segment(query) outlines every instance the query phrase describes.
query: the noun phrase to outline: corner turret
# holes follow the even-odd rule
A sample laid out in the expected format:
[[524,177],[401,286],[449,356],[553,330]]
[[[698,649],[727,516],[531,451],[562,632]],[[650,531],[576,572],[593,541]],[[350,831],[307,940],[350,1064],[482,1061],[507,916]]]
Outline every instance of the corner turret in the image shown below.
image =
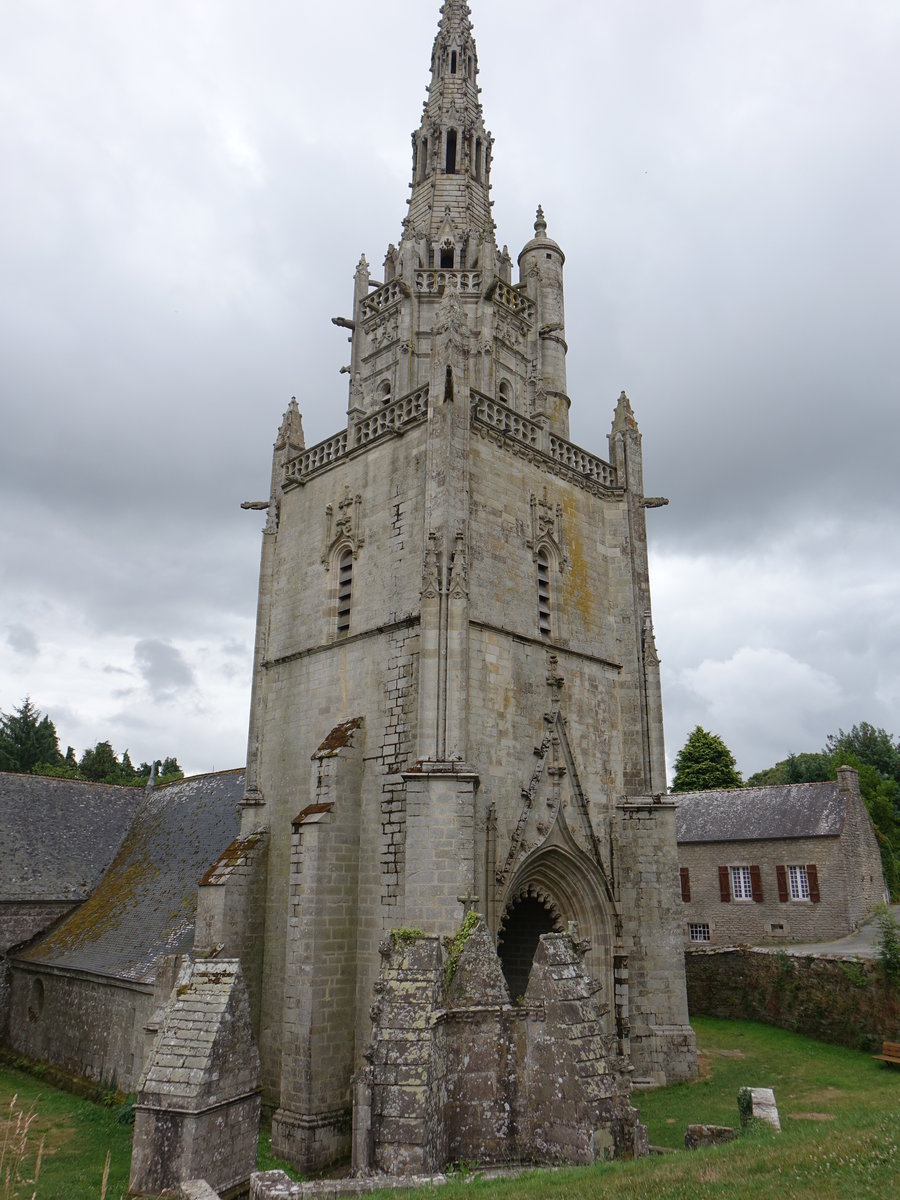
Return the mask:
[[567,394],[566,355],[563,268],[565,256],[558,244],[547,236],[547,224],[542,207],[539,205],[534,226],[535,236],[522,250],[518,259],[520,283],[536,306],[538,342],[538,376],[535,399],[535,416],[544,416],[551,431],[567,440],[569,436],[568,414],[571,402]]

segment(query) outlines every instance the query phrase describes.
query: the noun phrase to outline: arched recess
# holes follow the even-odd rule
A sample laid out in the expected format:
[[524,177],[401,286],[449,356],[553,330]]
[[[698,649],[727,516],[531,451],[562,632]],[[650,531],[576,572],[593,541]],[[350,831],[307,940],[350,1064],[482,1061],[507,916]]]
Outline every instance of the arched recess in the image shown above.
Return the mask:
[[[592,980],[600,989],[598,999],[602,1008],[607,1010],[603,1018],[605,1032],[615,1031],[614,953],[616,941],[616,920],[612,901],[603,872],[575,843],[560,813],[555,830],[554,844],[541,846],[525,859],[511,881],[498,931],[498,953],[506,975],[508,970],[519,981],[522,976],[522,947],[533,942],[532,959],[541,933],[547,932],[545,913],[552,915],[554,930],[565,932],[571,922],[576,922],[579,938],[591,941],[585,962]],[[539,902],[540,910],[533,903],[526,905],[527,900]],[[524,993],[524,988],[514,982],[520,988],[516,995]]]

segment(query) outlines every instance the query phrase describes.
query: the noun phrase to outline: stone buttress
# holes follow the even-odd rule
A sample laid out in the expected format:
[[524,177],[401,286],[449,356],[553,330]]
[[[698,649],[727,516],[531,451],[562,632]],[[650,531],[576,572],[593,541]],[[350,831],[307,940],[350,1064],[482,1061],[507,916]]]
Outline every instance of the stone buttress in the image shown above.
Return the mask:
[[[373,1138],[380,1119],[353,1080],[372,1038],[371,999],[392,929],[421,930],[427,937],[416,949],[440,975],[435,938],[455,933],[468,912],[480,911],[513,1011],[552,970],[552,936],[575,937],[603,1053],[583,1060],[600,1081],[623,1067],[645,1080],[687,1078],[697,1071],[684,987],[673,814],[667,803],[658,658],[654,641],[647,562],[646,510],[663,502],[644,497],[640,432],[624,392],[615,411],[607,460],[570,442],[562,252],[541,209],[517,264],[497,244],[490,200],[493,139],[484,124],[469,5],[446,0],[434,45],[427,101],[415,134],[408,213],[376,279],[364,255],[355,271],[351,314],[332,318],[351,338],[346,426],[309,448],[293,401],[276,440],[262,556],[240,869],[224,869],[209,881],[208,939],[244,961],[276,1151],[313,1170],[350,1151],[354,1096]],[[472,1136],[493,1158],[507,1158],[546,1137],[537,1124],[528,1132]],[[436,1162],[466,1140],[433,1120],[437,1141],[416,1155]],[[534,1018],[529,1062],[544,1055]],[[528,1071],[517,1072],[518,1096],[529,1094]],[[416,1156],[397,1151],[397,1170]],[[614,1145],[632,1144],[622,1125]]]

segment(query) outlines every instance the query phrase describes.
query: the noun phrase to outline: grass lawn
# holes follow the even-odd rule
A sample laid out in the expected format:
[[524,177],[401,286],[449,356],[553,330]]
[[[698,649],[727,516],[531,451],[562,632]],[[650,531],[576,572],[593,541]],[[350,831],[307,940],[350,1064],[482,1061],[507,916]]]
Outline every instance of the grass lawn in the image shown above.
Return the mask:
[[[130,1165],[132,1126],[118,1123],[118,1108],[91,1103],[56,1089],[28,1074],[3,1066],[0,1070],[0,1152],[5,1151],[0,1184],[0,1200],[30,1200],[36,1190],[37,1200],[99,1200],[106,1156],[110,1152],[110,1167],[106,1194],[107,1200],[117,1200],[127,1192]],[[11,1105],[15,1096],[15,1112],[33,1116],[27,1135],[26,1153],[19,1174],[22,1181],[18,1187],[6,1179],[7,1170],[15,1158],[15,1119],[11,1119]],[[44,1144],[37,1187],[26,1181],[33,1180],[36,1156],[42,1139]]]
[[[866,1055],[752,1023],[698,1019],[694,1023],[701,1052],[701,1080],[634,1096],[654,1145],[681,1148],[688,1123],[739,1125],[736,1100],[740,1086],[768,1086],[774,1088],[784,1132],[754,1131],[728,1146],[589,1168],[530,1173],[515,1180],[458,1179],[439,1189],[405,1195],[454,1200],[589,1200],[614,1197],[618,1200],[702,1200],[707,1197],[747,1200],[856,1200],[863,1197],[900,1198],[900,1070],[883,1066]],[[127,1190],[131,1128],[117,1123],[116,1111],[79,1100],[18,1071],[2,1068],[0,1072],[0,1148],[12,1095],[18,1093],[17,1107],[26,1111],[35,1103],[24,1175],[31,1178],[38,1142],[46,1138],[36,1200],[98,1200],[106,1152],[112,1153],[107,1200],[119,1200]],[[7,1191],[0,1176],[0,1200],[31,1200],[33,1186]],[[398,1200],[396,1192],[381,1194]]]
[[[900,1069],[886,1067],[863,1054],[753,1023],[698,1018],[693,1022],[701,1052],[701,1080],[633,1096],[649,1129],[651,1144],[681,1149],[687,1124],[698,1123],[738,1126],[737,1095],[741,1086],[773,1087],[783,1127],[780,1135],[762,1128],[726,1146],[581,1169],[531,1173],[516,1180],[481,1180],[452,1182],[439,1192],[440,1200],[621,1200],[726,1200],[856,1200],[865,1196],[896,1200],[900,1195]],[[432,1190],[414,1196],[436,1195]]]

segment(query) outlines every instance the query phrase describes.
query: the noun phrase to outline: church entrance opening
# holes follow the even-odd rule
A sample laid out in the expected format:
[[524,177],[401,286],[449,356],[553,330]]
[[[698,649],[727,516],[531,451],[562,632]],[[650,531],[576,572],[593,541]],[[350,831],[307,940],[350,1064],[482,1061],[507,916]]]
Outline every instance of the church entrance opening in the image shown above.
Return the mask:
[[535,953],[541,936],[547,933],[562,932],[562,922],[558,911],[549,900],[533,895],[521,895],[510,903],[504,915],[498,939],[498,951],[504,976],[513,1002],[525,995]]

